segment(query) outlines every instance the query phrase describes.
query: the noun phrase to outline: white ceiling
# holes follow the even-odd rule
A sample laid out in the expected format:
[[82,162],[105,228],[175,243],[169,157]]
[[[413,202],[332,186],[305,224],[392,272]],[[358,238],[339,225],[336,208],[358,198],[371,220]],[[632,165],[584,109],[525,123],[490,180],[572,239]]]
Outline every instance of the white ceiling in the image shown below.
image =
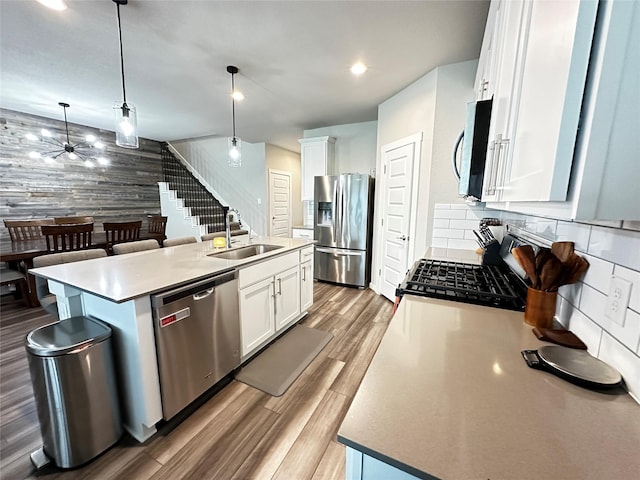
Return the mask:
[[[139,133],[142,137],[166,141],[213,135],[229,136],[231,132],[230,76],[226,71],[226,65],[237,65],[236,86],[247,98],[236,106],[237,136],[248,142],[267,142],[298,152],[302,130],[377,119],[378,105],[437,66],[478,58],[489,2],[480,0],[418,1],[248,1],[130,0],[128,5],[121,7],[127,100],[138,108]],[[68,9],[60,13],[45,8],[34,0],[0,0],[0,107],[62,120],[60,101],[69,102],[68,121],[113,131],[113,105],[122,99],[115,4],[109,0],[67,0]],[[369,65],[368,73],[354,78],[348,67],[358,59]]]

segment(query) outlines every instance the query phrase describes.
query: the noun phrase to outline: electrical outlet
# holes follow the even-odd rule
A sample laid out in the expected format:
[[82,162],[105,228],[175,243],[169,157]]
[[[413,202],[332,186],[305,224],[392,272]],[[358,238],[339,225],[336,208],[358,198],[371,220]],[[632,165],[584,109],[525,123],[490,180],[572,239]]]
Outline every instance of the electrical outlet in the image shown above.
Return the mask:
[[624,327],[626,313],[629,303],[632,284],[630,281],[612,275],[608,296],[606,301],[605,316],[615,322]]

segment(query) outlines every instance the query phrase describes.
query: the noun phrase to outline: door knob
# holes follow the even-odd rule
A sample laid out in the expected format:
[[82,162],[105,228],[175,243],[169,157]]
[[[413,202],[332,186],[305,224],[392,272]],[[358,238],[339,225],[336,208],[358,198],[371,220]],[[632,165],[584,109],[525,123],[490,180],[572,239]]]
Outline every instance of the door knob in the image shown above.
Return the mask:
[[408,238],[404,235],[403,235],[399,237],[395,237],[400,240],[404,241]]

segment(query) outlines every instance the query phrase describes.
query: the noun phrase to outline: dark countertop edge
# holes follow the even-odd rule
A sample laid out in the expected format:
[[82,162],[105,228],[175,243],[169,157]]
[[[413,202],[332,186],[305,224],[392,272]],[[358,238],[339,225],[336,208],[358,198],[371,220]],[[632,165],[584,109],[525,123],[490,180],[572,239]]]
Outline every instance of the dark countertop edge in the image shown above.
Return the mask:
[[375,451],[360,444],[350,440],[338,433],[337,436],[337,441],[346,446],[354,449],[362,453],[405,472],[418,478],[425,480],[439,480],[439,478],[417,469],[416,468],[398,461],[398,460],[392,458]]

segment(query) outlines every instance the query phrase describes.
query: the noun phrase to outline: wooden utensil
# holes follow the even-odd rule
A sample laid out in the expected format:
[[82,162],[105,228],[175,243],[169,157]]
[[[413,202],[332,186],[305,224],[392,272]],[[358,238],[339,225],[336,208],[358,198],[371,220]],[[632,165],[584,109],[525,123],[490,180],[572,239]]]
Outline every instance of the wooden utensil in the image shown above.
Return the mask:
[[513,248],[511,252],[516,260],[524,270],[531,282],[532,288],[537,288],[538,281],[538,276],[536,271],[535,258],[535,254],[531,245],[524,245]]
[[534,288],[541,289],[541,275],[542,269],[547,260],[551,255],[550,249],[541,247],[538,252],[535,258],[535,267],[538,279],[537,284]]
[[560,242],[554,242],[551,246],[551,252],[563,263],[567,262],[570,256],[574,251],[574,242],[566,241]]
[[540,278],[540,289],[546,291],[557,291],[557,288],[562,278],[565,268],[560,260],[550,252],[546,259],[539,274]]

